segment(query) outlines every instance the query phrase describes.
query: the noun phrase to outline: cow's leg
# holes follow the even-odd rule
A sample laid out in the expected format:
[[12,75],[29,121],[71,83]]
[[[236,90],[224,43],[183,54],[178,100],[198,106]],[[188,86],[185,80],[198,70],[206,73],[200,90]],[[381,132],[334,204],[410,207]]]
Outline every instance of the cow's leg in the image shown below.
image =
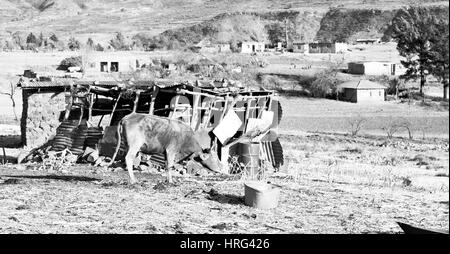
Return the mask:
[[166,150],[166,160],[167,176],[167,180],[169,183],[173,183],[173,181],[171,171],[174,166],[175,160],[175,153],[170,151],[171,150]]
[[137,183],[137,180],[134,175],[133,169],[134,163],[134,159],[135,159],[138,152],[139,152],[139,148],[135,146],[133,147],[129,147],[129,149],[125,158],[125,159],[127,170],[129,174],[130,179],[130,183],[133,184]]

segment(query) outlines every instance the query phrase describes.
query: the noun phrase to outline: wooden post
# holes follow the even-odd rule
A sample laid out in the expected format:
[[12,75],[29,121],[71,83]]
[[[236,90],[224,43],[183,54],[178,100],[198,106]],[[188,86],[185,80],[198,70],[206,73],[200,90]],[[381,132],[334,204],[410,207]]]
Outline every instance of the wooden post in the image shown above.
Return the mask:
[[83,117],[84,115],[84,107],[82,106],[80,106],[80,112],[81,110],[79,119],[78,124],[79,125],[80,125]]
[[114,113],[116,109],[118,103],[121,97],[121,92],[118,97],[112,110],[111,115],[109,126],[111,126],[113,118]]
[[272,106],[272,97],[271,99],[268,95],[268,97],[266,97],[264,103],[263,102],[263,107],[260,107],[260,112],[258,112],[258,117],[257,117],[258,119],[261,118],[262,114],[265,109],[265,105],[266,105],[268,101],[269,103],[268,107],[267,105],[267,110],[270,110]]
[[6,156],[5,148],[3,147],[2,146],[3,153],[2,164],[5,164]]
[[101,125],[101,123],[104,117],[104,115],[102,115],[100,119],[97,127],[100,127]]
[[153,115],[154,111],[154,106],[157,95],[159,92],[159,87],[155,86],[154,85],[153,90],[151,98],[149,114]]
[[140,95],[140,91],[138,89],[136,92],[133,108],[133,113],[135,113],[137,109],[138,104]]
[[88,92],[89,100],[89,105],[88,118],[88,122],[91,122],[92,120],[92,110],[94,102],[94,94],[90,93],[91,87],[92,86],[89,86],[88,90],[89,94]]
[[72,108],[73,102],[74,89],[75,88],[71,87],[70,92],[69,102],[66,108],[64,119],[65,120],[67,120],[69,118],[70,112]]
[[208,102],[207,107],[207,111],[206,111],[204,116],[202,120],[202,126],[201,124],[200,128],[208,128],[208,125],[211,117],[213,105],[215,102],[214,100],[210,99]]
[[201,95],[194,95],[193,98],[193,108],[191,122],[191,128],[194,130],[196,130],[196,126],[197,126],[199,110],[198,111],[198,106],[200,99]]
[[249,98],[248,100],[247,98],[247,103],[246,110],[244,115],[243,132],[244,133],[246,132],[248,119],[251,117],[249,117],[251,104],[253,100]]
[[173,117],[177,114],[175,114],[177,110],[177,106],[179,101],[180,95],[176,95],[175,98],[174,106],[173,111],[169,113],[169,118],[172,119],[173,119]]

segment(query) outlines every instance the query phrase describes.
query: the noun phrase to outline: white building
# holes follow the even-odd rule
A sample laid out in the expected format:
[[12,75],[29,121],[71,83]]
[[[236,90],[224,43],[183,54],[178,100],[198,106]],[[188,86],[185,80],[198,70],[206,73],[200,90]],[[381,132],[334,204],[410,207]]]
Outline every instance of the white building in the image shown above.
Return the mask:
[[339,85],[338,86],[339,99],[347,101],[356,103],[367,102],[380,102],[385,101],[385,93],[386,87],[383,86],[377,83],[366,80],[361,80],[357,81],[351,81],[345,82]]
[[87,61],[85,68],[86,73],[113,73],[115,72],[124,73],[136,71],[138,69],[144,64],[144,59],[141,59],[129,53],[125,52],[111,52],[97,53],[97,52],[87,56],[86,55]]
[[249,53],[260,52],[264,52],[265,48],[265,43],[263,42],[248,41],[244,42],[241,42],[239,46],[240,48],[240,52],[243,53]]
[[402,64],[390,62],[367,61],[369,62],[352,62],[348,63],[348,73],[352,74],[369,75],[403,75],[406,71]]

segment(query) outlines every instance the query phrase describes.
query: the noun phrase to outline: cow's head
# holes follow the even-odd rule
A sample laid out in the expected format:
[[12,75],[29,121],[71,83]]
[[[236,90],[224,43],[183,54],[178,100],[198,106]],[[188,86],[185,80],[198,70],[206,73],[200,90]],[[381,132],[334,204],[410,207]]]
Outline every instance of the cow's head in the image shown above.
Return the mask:
[[205,149],[200,153],[198,155],[195,159],[199,162],[205,167],[210,170],[214,172],[220,173],[224,173],[221,170],[221,164],[216,154],[211,152],[210,149]]

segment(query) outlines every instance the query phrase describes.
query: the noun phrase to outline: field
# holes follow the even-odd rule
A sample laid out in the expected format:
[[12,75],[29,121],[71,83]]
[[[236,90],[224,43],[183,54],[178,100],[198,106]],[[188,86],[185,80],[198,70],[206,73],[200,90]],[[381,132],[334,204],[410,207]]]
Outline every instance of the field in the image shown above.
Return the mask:
[[[448,111],[439,111],[425,106],[415,105],[410,105],[406,102],[398,102],[390,101],[374,104],[364,104],[360,103],[356,104],[332,100],[291,97],[281,97],[281,104],[283,108],[283,114],[287,116],[281,123],[279,131],[288,133],[311,132],[319,132],[348,134],[352,131],[351,124],[359,119],[364,120],[363,126],[359,134],[364,135],[373,135],[386,137],[386,133],[383,129],[398,120],[404,120],[409,122],[413,137],[420,139],[424,137],[427,138],[440,138],[448,140],[449,134],[449,122]],[[395,135],[401,137],[408,137],[407,129],[401,129]]]
[[[0,233],[401,233],[396,220],[431,229],[449,229],[449,125],[448,104],[437,107],[417,101],[390,101],[374,104],[356,104],[333,100],[294,96],[281,92],[280,99],[283,110],[283,117],[278,131],[284,149],[285,163],[281,170],[268,176],[266,180],[281,186],[281,197],[278,208],[267,210],[253,209],[243,204],[245,178],[236,177],[228,178],[212,175],[197,177],[178,176],[176,185],[164,185],[165,175],[155,170],[138,171],[139,184],[130,186],[126,172],[122,168],[108,169],[81,164],[58,171],[37,170],[38,164],[0,164]],[[400,59],[393,44],[383,44],[336,55],[267,54],[256,56],[267,61],[269,66],[257,70],[267,75],[288,76],[284,88],[288,88],[298,77],[312,75],[333,64],[376,58],[381,61]],[[30,67],[40,71],[51,71],[64,58],[78,53],[72,52],[39,53],[21,52],[0,52],[0,91],[8,91],[9,82],[15,82],[23,70]],[[10,101],[7,96],[0,95],[0,136],[18,134],[18,122],[14,120]],[[412,132],[412,140],[405,129],[401,129],[389,140],[385,130],[396,118],[407,121]],[[130,52],[152,58],[172,58],[174,52]],[[355,137],[351,136],[351,122],[364,118],[364,125]],[[440,86],[428,86],[425,91],[429,96],[440,96]],[[254,57],[234,54],[228,60],[247,62]],[[21,93],[19,89],[16,95],[17,113],[21,113]],[[15,156],[20,152],[16,149],[6,149],[7,156]],[[341,73],[343,79],[361,78]],[[311,69],[300,68],[311,65]]]
[[[402,221],[429,228],[444,229],[449,228],[448,211],[448,143],[428,143],[414,142],[409,144],[409,148],[388,146],[384,147],[377,146],[381,141],[364,138],[355,139],[343,136],[315,135],[294,136],[282,135],[282,142],[287,152],[288,165],[267,179],[282,188],[279,207],[269,210],[252,209],[243,204],[243,180],[225,179],[216,176],[183,178],[174,186],[167,186],[161,183],[166,178],[155,172],[141,172],[137,174],[140,184],[129,186],[127,173],[119,168],[112,172],[88,166],[76,166],[61,172],[32,171],[34,165],[2,166],[0,170],[0,233],[7,233],[397,233],[402,232],[395,222]],[[429,146],[436,148],[434,157],[428,156]],[[429,169],[416,165],[419,160],[430,165]]]

